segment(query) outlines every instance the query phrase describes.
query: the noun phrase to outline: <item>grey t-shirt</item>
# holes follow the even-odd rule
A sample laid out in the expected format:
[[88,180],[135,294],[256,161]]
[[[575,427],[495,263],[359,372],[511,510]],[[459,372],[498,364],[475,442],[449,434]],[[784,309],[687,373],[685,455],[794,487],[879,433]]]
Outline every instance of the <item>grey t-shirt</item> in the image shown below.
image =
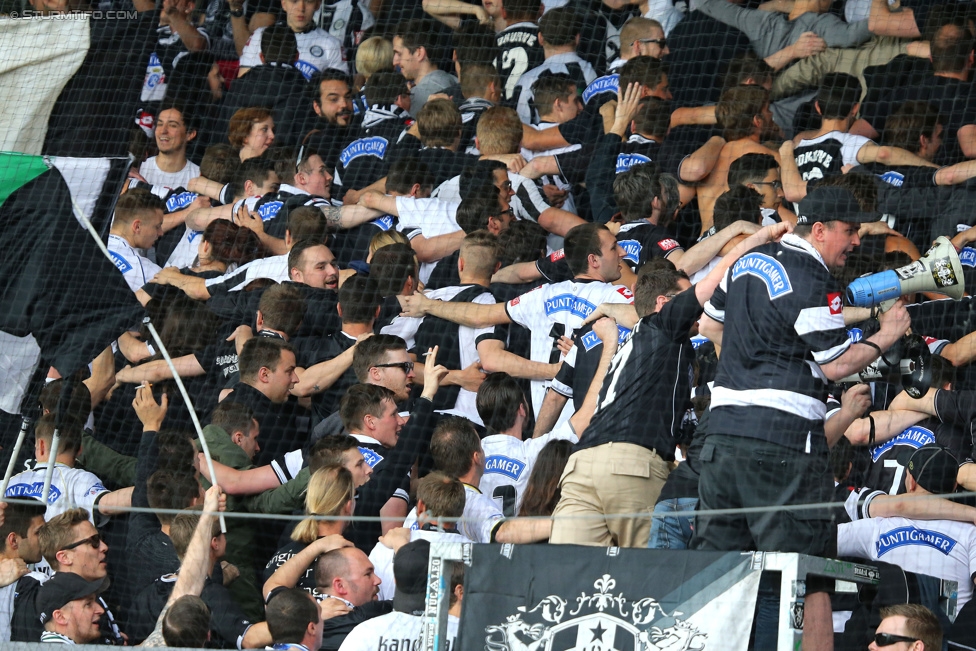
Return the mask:
[[825,40],[828,47],[839,48],[853,48],[863,43],[871,37],[866,19],[849,24],[834,14],[819,14],[808,12],[791,21],[783,13],[742,8],[731,3],[727,0],[704,0],[698,8],[703,13],[745,33],[759,57],[765,58],[796,42],[805,31],[813,32]]
[[458,85],[458,79],[452,75],[440,70],[435,70],[422,78],[411,90],[411,101],[410,114],[414,116],[418,116],[420,111],[426,103],[430,95],[446,91],[453,87]]

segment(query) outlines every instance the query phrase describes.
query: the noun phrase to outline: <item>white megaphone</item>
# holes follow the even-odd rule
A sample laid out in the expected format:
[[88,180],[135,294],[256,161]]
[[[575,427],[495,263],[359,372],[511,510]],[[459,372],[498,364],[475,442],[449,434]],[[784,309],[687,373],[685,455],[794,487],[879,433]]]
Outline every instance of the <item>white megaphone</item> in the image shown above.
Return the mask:
[[919,292],[934,292],[947,295],[956,300],[960,300],[965,292],[965,284],[961,264],[955,248],[947,237],[940,236],[922,258],[909,265],[893,270],[885,271],[854,280],[849,285],[847,291],[848,304],[857,307],[872,307],[907,294]]
[[882,355],[860,372],[846,377],[838,382],[845,383],[857,383],[877,381],[896,383],[900,381],[903,388],[913,398],[921,398],[930,388],[932,377],[931,354],[925,341],[919,334],[908,334],[898,341]]

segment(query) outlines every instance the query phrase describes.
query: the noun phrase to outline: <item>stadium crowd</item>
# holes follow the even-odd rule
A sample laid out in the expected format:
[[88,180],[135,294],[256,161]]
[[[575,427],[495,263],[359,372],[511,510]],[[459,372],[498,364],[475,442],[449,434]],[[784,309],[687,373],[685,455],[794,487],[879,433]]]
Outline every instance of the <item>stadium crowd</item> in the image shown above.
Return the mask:
[[[157,13],[158,25],[129,146],[136,159],[117,205],[107,245],[111,259],[155,324],[173,367],[147,330],[136,323],[75,378],[48,377],[36,422],[6,491],[0,547],[0,640],[353,651],[418,648],[430,542],[537,543],[722,551],[779,551],[880,561],[910,572],[958,582],[956,623],[901,596],[862,623],[823,580],[806,584],[804,649],[862,648],[939,649],[944,634],[973,640],[976,507],[948,494],[976,490],[973,305],[945,299],[934,285],[875,311],[845,305],[846,286],[859,276],[913,265],[939,236],[957,250],[966,286],[976,280],[976,89],[973,85],[975,6],[934,0],[802,0],[673,2],[669,0],[402,0],[227,0],[106,0],[97,6]],[[6,464],[20,430],[19,378],[37,362],[23,342],[1,357],[0,435]],[[896,370],[910,333],[924,337],[928,390],[913,399],[896,374],[858,375],[880,358]],[[451,644],[464,598],[462,570],[451,576]],[[73,0],[29,0],[39,14],[78,9]],[[753,649],[775,649],[775,627],[756,626]],[[190,409],[199,417],[214,467],[206,463]],[[46,469],[55,463],[48,504],[41,503]],[[267,514],[304,514],[300,522],[264,518]],[[175,386],[174,367],[193,405]],[[862,626],[844,636],[846,617]]]

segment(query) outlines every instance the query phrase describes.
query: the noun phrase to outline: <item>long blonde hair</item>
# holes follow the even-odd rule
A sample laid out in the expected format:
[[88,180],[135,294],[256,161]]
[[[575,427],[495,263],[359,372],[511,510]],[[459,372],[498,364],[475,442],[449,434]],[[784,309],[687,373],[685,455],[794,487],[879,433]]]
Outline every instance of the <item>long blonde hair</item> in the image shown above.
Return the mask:
[[[355,498],[355,487],[353,477],[349,470],[340,465],[327,465],[316,471],[309,479],[306,497],[306,514],[310,516],[340,516],[348,503]],[[307,517],[298,523],[291,535],[291,539],[298,542],[311,543],[318,538],[318,520],[314,517]]]

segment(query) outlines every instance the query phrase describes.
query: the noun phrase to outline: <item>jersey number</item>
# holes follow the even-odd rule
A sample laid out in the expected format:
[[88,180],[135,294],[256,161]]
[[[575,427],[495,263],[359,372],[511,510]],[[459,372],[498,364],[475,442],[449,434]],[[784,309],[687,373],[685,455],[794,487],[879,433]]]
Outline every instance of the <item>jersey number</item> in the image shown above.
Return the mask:
[[515,486],[509,485],[500,485],[493,490],[492,497],[496,500],[500,500],[503,514],[506,518],[515,517],[515,511],[517,499],[517,492]]
[[508,99],[512,99],[519,79],[528,69],[528,54],[524,48],[513,48],[502,53],[502,58],[501,69],[506,76],[505,87],[505,94]]
[[616,397],[616,387],[622,371],[633,349],[633,339],[628,339],[622,349],[618,351],[611,363],[611,367],[609,371],[611,375],[611,381],[609,385],[605,396],[603,400],[599,405],[598,410],[601,410],[613,403]]
[[891,459],[886,459],[884,462],[884,468],[895,468],[894,479],[888,495],[897,495],[903,482],[903,477],[905,470],[905,466],[899,464],[897,460]]

